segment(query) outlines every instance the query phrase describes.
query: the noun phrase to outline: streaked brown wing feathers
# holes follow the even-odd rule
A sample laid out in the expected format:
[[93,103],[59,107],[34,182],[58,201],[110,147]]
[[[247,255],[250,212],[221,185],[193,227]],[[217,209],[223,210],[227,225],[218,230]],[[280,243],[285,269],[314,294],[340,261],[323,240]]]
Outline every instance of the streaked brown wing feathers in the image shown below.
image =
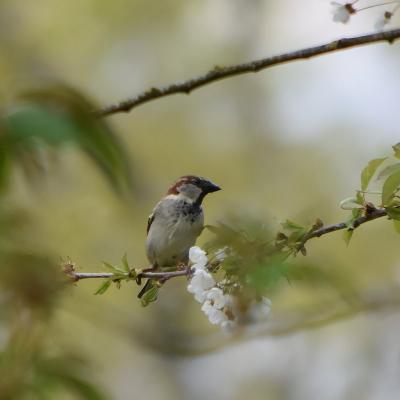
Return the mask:
[[151,226],[154,220],[154,213],[153,213],[149,216],[147,226],[147,233],[148,235]]

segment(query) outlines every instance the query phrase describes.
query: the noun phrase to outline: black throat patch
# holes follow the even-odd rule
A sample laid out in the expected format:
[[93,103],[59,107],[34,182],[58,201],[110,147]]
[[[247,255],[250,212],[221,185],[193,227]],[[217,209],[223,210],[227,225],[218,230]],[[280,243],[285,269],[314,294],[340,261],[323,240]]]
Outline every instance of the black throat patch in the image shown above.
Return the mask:
[[177,206],[176,213],[175,217],[178,218],[183,218],[182,217],[189,220],[193,224],[197,219],[202,212],[202,208],[201,208],[200,204],[194,203],[190,203],[184,200],[181,200]]

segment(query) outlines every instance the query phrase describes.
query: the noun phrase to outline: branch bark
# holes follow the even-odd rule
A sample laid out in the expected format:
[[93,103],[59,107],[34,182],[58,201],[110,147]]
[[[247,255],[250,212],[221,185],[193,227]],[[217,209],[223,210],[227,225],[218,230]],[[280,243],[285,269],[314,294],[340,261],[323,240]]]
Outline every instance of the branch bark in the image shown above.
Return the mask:
[[[121,276],[124,276],[125,278],[129,278],[129,272],[119,274],[103,272],[97,273],[77,272],[73,263],[69,262],[63,266],[63,271],[71,280],[75,282],[84,279],[121,279]],[[190,268],[180,269],[180,270],[160,272],[145,271],[138,274],[137,278],[141,279],[144,278],[157,279],[162,281],[166,281],[172,278],[183,276],[188,276],[192,273]]]
[[336,224],[329,225],[313,231],[305,235],[303,239],[300,247],[303,247],[306,242],[311,239],[316,237],[320,237],[326,234],[340,230],[344,230],[346,229],[353,230],[357,228],[361,225],[365,223],[388,215],[385,209],[381,208],[377,208],[369,212],[365,215],[358,218],[354,220],[350,228],[347,222],[343,222]]
[[253,72],[254,73],[273,66],[302,59],[306,59],[333,52],[383,41],[391,43],[400,38],[400,28],[361,36],[340,39],[325,44],[278,55],[231,66],[222,67],[218,65],[203,75],[179,83],[175,83],[162,87],[153,87],[133,97],[112,105],[106,106],[101,109],[94,112],[97,117],[104,117],[123,112],[129,112],[134,108],[153,100],[164,97],[176,94],[189,94],[194,90],[214,82],[220,80],[235,76]]
[[[343,222],[322,227],[306,234],[298,247],[299,249],[303,248],[307,241],[313,238],[320,237],[326,234],[340,230],[351,229],[353,230],[365,223],[388,215],[385,209],[380,208],[378,209],[373,209],[365,215],[355,219],[349,228],[348,223]],[[131,278],[136,279],[131,277],[129,272],[116,274],[114,273],[101,272],[99,273],[77,272],[73,263],[67,262],[63,267],[64,273],[74,282],[84,279],[127,279]],[[159,280],[164,282],[172,278],[186,276],[190,276],[192,269],[187,266],[183,269],[171,271],[144,271],[137,274],[137,279],[147,278]]]

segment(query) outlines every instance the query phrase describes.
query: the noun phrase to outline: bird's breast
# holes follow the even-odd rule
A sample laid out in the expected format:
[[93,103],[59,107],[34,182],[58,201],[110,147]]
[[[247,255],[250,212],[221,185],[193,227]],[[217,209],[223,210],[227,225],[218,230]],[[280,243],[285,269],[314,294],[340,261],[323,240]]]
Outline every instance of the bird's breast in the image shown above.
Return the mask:
[[154,219],[149,231],[146,245],[148,258],[151,263],[160,267],[167,266],[174,266],[181,262],[187,262],[189,248],[194,245],[203,228],[203,223],[204,219],[202,209],[185,202],[179,202],[164,208],[160,207],[156,208]]

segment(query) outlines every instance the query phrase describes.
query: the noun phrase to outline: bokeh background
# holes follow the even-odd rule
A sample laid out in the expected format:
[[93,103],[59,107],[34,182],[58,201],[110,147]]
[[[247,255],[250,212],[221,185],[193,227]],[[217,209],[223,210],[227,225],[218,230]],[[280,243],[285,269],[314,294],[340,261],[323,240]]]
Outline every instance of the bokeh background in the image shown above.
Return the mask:
[[[144,309],[136,299],[137,286],[124,283],[119,291],[114,286],[101,296],[93,295],[100,282],[84,281],[66,288],[60,284],[59,262],[70,257],[81,271],[101,271],[103,260],[117,264],[125,252],[133,266],[145,266],[144,244],[147,216],[174,178],[191,173],[209,177],[224,189],[206,199],[206,223],[213,224],[235,216],[275,228],[287,218],[310,224],[319,216],[326,223],[342,222],[349,216],[337,206],[342,199],[353,195],[359,184],[360,170],[373,158],[390,154],[392,145],[399,141],[399,45],[381,43],[273,68],[260,73],[228,79],[203,88],[187,96],[179,95],[148,103],[127,114],[118,114],[107,119],[131,161],[133,192],[122,196],[115,192],[94,162],[74,146],[55,151],[44,175],[33,177],[17,165],[9,173],[9,183],[1,195],[1,233],[2,265],[0,301],[0,399],[230,399],[397,399],[400,394],[400,344],[398,340],[400,317],[396,304],[363,313],[340,295],[342,287],[350,286],[358,291],[386,295],[388,287],[396,289],[400,264],[398,235],[388,221],[378,220],[360,228],[348,248],[337,233],[309,243],[307,260],[333,278],[335,284],[282,283],[270,296],[273,302],[271,327],[236,337],[224,336],[210,325],[186,289],[184,280],[172,280],[161,292],[159,301]],[[148,88],[194,77],[217,65],[229,65],[371,31],[382,9],[372,9],[355,16],[348,25],[333,24],[329,0],[278,1],[256,0],[164,0],[156,3],[142,0],[40,0],[34,1],[0,0],[0,88],[3,104],[10,104],[20,91],[56,82],[66,84],[92,99],[98,107],[122,100]],[[302,324],[303,318],[335,309],[340,304],[351,319],[332,318],[329,324]],[[206,232],[198,241],[201,246],[211,234]]]

